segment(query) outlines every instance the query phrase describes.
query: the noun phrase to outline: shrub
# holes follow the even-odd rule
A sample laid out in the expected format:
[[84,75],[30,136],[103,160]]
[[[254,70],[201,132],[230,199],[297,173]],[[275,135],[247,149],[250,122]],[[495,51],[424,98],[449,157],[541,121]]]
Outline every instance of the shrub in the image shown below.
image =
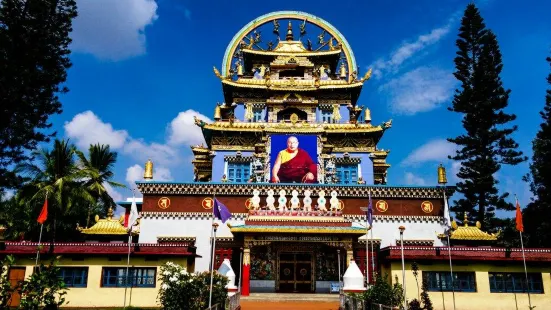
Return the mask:
[[[163,309],[169,310],[192,309],[204,309],[208,307],[210,282],[210,272],[195,273],[188,273],[185,268],[172,262],[168,262],[161,267],[159,278],[162,284],[158,295],[158,299]],[[223,306],[227,298],[227,290],[225,287],[229,281],[228,278],[214,271],[213,285],[212,304],[220,303]]]
[[64,295],[66,295],[67,289],[63,280],[58,277],[59,269],[57,266],[57,259],[52,260],[49,266],[45,266],[41,265],[39,271],[32,274],[29,278],[22,282],[20,287],[21,297],[20,309],[31,310],[38,310],[43,305],[45,309],[56,309],[65,303]]

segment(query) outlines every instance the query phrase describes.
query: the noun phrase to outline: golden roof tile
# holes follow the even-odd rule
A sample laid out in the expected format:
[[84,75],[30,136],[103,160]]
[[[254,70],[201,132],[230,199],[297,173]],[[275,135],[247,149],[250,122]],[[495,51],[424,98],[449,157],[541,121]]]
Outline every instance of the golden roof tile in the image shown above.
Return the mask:
[[113,212],[112,208],[109,208],[107,219],[100,219],[97,214],[95,218],[96,222],[93,226],[89,228],[84,228],[78,227],[76,228],[84,234],[93,235],[124,235],[128,234],[127,228],[123,226],[124,220],[124,215],[119,219],[113,219]]
[[[467,214],[465,213],[464,226],[458,226],[457,222],[455,221],[452,222],[452,231],[450,236],[450,240],[458,240],[481,241],[496,241],[500,233],[494,234],[490,234],[485,232],[481,230],[481,226],[480,222],[476,221],[476,226],[468,226]],[[446,235],[440,233],[439,237],[443,239]]]

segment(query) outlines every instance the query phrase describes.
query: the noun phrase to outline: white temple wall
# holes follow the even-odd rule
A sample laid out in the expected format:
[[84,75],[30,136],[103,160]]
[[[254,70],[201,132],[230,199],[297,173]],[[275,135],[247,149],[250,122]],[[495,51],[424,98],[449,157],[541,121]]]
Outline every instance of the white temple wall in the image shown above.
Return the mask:
[[[210,251],[210,241],[212,226],[212,218],[210,216],[152,216],[146,215],[141,219],[140,226],[140,232],[139,243],[157,243],[157,237],[161,236],[166,237],[196,237],[195,245],[197,249],[196,253],[202,257],[196,258],[195,265],[195,271],[205,271],[209,269]],[[217,220],[218,226],[217,237],[233,237],[227,224],[230,223],[233,225],[243,224],[243,218],[239,217],[236,219],[230,220],[224,224]]]

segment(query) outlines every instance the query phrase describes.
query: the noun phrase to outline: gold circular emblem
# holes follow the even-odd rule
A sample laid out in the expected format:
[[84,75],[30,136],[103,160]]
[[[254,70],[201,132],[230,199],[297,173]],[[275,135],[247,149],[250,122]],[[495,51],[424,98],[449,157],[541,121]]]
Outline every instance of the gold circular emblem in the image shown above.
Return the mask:
[[212,209],[214,204],[214,200],[212,198],[208,197],[206,198],[204,198],[201,204],[204,209]]
[[291,272],[289,268],[285,268],[283,272],[285,276],[286,274],[286,276],[290,275]]
[[251,198],[248,198],[245,202],[245,207],[249,210],[253,208],[253,204]]
[[378,200],[376,204],[376,209],[380,212],[386,212],[388,209],[388,204],[387,202],[383,200]]
[[422,211],[426,213],[430,213],[434,210],[433,205],[430,201],[423,201],[421,205],[421,207]]
[[171,203],[169,198],[167,197],[161,197],[158,201],[158,207],[162,209],[166,209],[169,208]]
[[339,200],[338,206],[338,210],[341,211],[343,210],[345,206],[343,201],[341,200]]

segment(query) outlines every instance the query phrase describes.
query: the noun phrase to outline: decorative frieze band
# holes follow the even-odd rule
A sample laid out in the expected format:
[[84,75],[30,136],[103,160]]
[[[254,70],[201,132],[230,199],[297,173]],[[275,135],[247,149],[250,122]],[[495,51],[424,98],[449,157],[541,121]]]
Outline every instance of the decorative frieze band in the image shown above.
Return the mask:
[[317,196],[319,191],[323,190],[327,193],[332,191],[336,191],[340,197],[362,197],[367,198],[369,191],[374,199],[381,198],[405,198],[428,199],[442,199],[444,190],[449,198],[454,192],[456,188],[451,186],[442,187],[438,186],[430,187],[400,187],[357,185],[293,184],[249,183],[219,183],[215,182],[195,183],[179,183],[147,181],[136,182],[139,189],[143,194],[184,195],[230,195],[249,196],[255,190],[259,190],[262,195],[267,195],[267,190],[272,190],[275,192],[282,190],[289,192],[296,190],[301,194],[306,190],[310,190],[313,197]]
[[[391,215],[373,215],[373,223],[381,223],[408,222],[413,223],[417,222],[422,223],[437,223],[444,224],[444,218],[440,216],[413,216]],[[345,219],[357,222],[366,222],[366,215],[344,215]]]
[[[148,211],[140,213],[142,219],[156,219],[160,218],[173,219],[211,219],[213,215],[212,216],[212,212],[153,212]],[[232,213],[232,217],[231,220],[245,220],[248,214],[249,213]]]

